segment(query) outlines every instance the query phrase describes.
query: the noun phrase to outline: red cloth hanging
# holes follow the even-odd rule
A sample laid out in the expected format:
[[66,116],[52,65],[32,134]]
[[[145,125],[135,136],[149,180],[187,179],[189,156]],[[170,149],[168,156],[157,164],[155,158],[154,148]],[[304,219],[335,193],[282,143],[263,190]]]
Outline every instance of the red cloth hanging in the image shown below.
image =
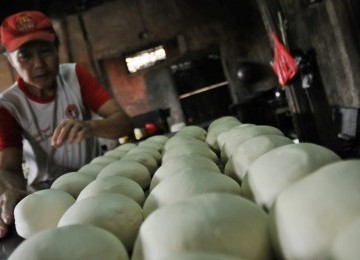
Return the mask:
[[283,44],[280,41],[277,37],[275,33],[272,33],[272,37],[274,42],[274,60],[272,66],[274,71],[278,78],[279,83],[283,86],[287,85],[291,79],[295,76],[298,71],[298,67],[296,64],[295,60],[290,54]]

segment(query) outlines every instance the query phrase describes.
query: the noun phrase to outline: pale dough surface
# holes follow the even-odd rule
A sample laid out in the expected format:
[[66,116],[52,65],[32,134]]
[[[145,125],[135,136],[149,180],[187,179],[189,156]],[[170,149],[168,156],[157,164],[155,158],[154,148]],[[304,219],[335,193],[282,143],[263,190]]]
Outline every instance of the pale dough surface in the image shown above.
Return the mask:
[[94,178],[96,178],[99,173],[106,165],[105,165],[101,163],[88,163],[81,167],[78,171],[79,173],[83,173],[87,175],[91,175]]
[[[311,143],[301,143],[297,144],[291,144],[279,147],[272,150],[257,159],[250,167],[247,174],[248,182],[243,185],[248,184],[251,191],[257,204],[267,209],[271,208],[278,195],[286,188],[297,181],[313,172],[321,167],[333,162],[341,160],[339,156],[329,149],[319,145]],[[247,189],[244,185],[243,189]]]
[[160,164],[162,157],[162,155],[157,148],[149,146],[147,146],[141,145],[143,146],[137,145],[139,146],[135,148],[128,152],[128,154],[139,153],[146,153],[152,156],[156,161],[158,165]]
[[22,259],[31,260],[47,260],[51,259],[62,260],[97,260],[101,259],[112,260],[128,260],[129,258],[128,254],[123,244],[111,233],[103,229],[94,226],[86,225],[74,225],[70,226],[49,229],[39,233],[21,243],[13,252],[8,259],[11,260],[18,260]]
[[155,141],[158,139],[151,139],[151,137],[149,137],[149,138],[145,140],[140,142],[138,145],[140,147],[148,147],[154,149],[155,149],[160,153],[162,154],[164,149],[164,148],[166,141],[170,138],[166,137],[168,138],[162,142],[160,141]]
[[90,224],[104,229],[115,235],[124,245],[128,252],[131,252],[139,228],[143,220],[142,209],[133,199],[121,194],[98,194],[97,196],[89,197],[76,202],[66,211],[58,223],[58,227],[66,226],[76,224]]
[[186,126],[177,132],[176,135],[186,134],[194,137],[197,139],[204,141],[205,141],[207,133],[207,131],[201,127],[199,126],[191,125],[187,125],[189,126]]
[[241,259],[230,255],[220,254],[215,254],[203,252],[194,252],[190,253],[187,253],[169,257],[162,258],[161,260],[244,260],[246,259]]
[[238,118],[237,118],[234,116],[223,116],[213,120],[209,125],[208,128],[208,132],[212,131],[213,129],[219,125],[223,125],[227,123],[225,122],[232,121],[233,121],[241,123]]
[[77,172],[69,172],[59,177],[52,183],[51,188],[52,189],[58,189],[63,190],[67,192],[73,196],[76,199],[79,194],[83,188],[84,188],[91,182],[95,179],[95,177]]
[[180,145],[187,143],[187,144],[191,144],[202,145],[200,146],[206,145],[206,142],[200,140],[188,135],[175,135],[172,137],[165,143],[164,148],[164,152]]
[[265,125],[248,125],[244,124],[230,130],[227,135],[224,141],[221,151],[221,158],[222,162],[226,163],[238,146],[247,140],[256,136],[267,134],[284,135],[280,129],[271,126]]
[[180,171],[188,169],[200,169],[218,172],[220,172],[219,166],[213,161],[209,158],[205,156],[197,154],[191,155],[182,155],[178,157],[168,160],[161,165],[154,174],[151,180],[150,187],[150,191],[159,183],[166,178]]
[[237,195],[222,193],[208,193],[193,197],[187,200],[160,208],[148,216],[144,221],[140,229],[138,237],[136,241],[132,258],[134,260],[144,259],[147,260],[157,260],[179,254],[197,251],[198,252],[217,253],[233,255],[237,258],[252,259],[272,259],[270,240],[268,236],[268,215],[260,208],[253,203]]
[[118,159],[112,156],[106,156],[102,155],[97,157],[96,157],[90,161],[90,164],[95,163],[103,164],[104,166],[109,164],[113,162],[118,160]]
[[122,144],[114,148],[116,150],[127,151],[127,152],[136,147],[137,147],[137,144],[133,143],[124,143],[126,144]]
[[360,253],[359,240],[360,242],[360,215],[356,220],[349,225],[344,231],[340,233],[334,241],[331,246],[330,254],[332,259],[338,259],[355,260],[359,259]]
[[140,205],[142,206],[145,200],[145,196],[144,192],[142,188],[139,184],[132,180],[128,178],[121,176],[109,176],[101,178],[95,180],[84,188],[77,197],[77,201],[81,200],[88,197],[95,196],[99,194],[110,193],[119,193],[129,197],[134,200]]
[[240,185],[235,181],[229,177],[220,173],[206,170],[202,170],[190,169],[192,170],[177,173],[161,182],[151,191],[146,200],[143,208],[145,217],[158,208],[184,200],[201,194],[213,192],[219,192],[230,193],[240,195]]
[[166,143],[169,138],[168,136],[164,135],[156,135],[148,137],[145,141],[153,141],[158,142],[164,144]]
[[140,162],[142,164],[148,169],[151,176],[152,176],[159,166],[155,159],[154,160],[153,156],[146,152],[131,153],[129,152],[124,156],[123,156],[121,160],[127,160]]
[[278,147],[289,144],[293,144],[292,140],[284,136],[278,135],[261,135],[256,137],[255,137],[248,140],[236,148],[235,152],[232,155],[227,162],[225,166],[224,173],[229,176],[233,178],[237,181],[241,183],[247,171],[254,161],[262,155]]
[[68,193],[62,190],[54,189],[44,189],[46,190],[37,191],[26,196],[17,204],[14,210],[15,227],[16,227],[17,234],[26,239],[41,231],[51,228],[57,227],[58,222],[64,213],[76,200]]
[[125,150],[113,149],[114,150],[107,151],[103,156],[107,157],[111,157],[119,160],[120,159],[126,154],[129,152]]
[[235,127],[242,124],[241,123],[240,121],[236,119],[231,119],[229,120],[224,120],[224,122],[212,125],[214,121],[211,123],[208,129],[208,133],[205,140],[208,145],[214,150],[218,152],[220,149],[217,142],[217,138],[221,133],[226,132]]
[[134,181],[140,185],[143,189],[146,189],[150,184],[151,179],[150,174],[148,168],[139,162],[138,161],[128,160],[121,160],[112,163],[108,165],[101,170],[97,176],[97,179],[109,176],[121,176],[126,177]]
[[289,187],[280,194],[271,213],[271,229],[272,239],[277,245],[277,250],[283,259],[328,259],[331,245],[337,237],[359,218],[360,212],[360,160],[346,160],[332,163],[321,168]]
[[203,142],[203,145],[199,145],[190,143],[184,144],[180,144],[165,151],[163,155],[162,162],[166,162],[168,160],[184,155],[192,155],[199,154],[207,157],[216,163],[218,162],[218,157],[214,151]]

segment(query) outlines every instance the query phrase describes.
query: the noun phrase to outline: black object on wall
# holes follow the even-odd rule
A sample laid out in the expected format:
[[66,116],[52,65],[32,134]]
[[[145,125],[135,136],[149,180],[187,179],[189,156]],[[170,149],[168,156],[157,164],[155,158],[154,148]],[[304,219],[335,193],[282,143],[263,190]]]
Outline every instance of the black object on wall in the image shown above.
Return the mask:
[[224,115],[230,114],[229,107],[232,102],[223,70],[219,54],[215,53],[206,53],[204,54],[188,57],[177,63],[171,66],[171,70],[180,101],[181,106],[185,117],[185,123],[189,125],[202,124]]
[[332,114],[330,106],[327,99],[317,62],[316,53],[314,49],[310,49],[305,51],[298,49],[292,52],[299,68],[299,72],[291,83],[291,87],[295,93],[295,97],[294,101],[299,104],[299,112],[293,115],[295,128],[299,136],[299,140],[303,142],[313,142],[324,146],[335,151],[340,152],[339,139],[338,141],[335,124],[332,118]]

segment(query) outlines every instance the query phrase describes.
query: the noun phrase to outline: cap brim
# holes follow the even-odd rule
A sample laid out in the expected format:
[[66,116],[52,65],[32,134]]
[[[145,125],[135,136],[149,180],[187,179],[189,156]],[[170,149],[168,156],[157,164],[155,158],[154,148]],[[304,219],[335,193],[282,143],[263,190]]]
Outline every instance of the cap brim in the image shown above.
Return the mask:
[[22,37],[18,37],[6,45],[8,46],[4,46],[7,50],[7,51],[11,52],[17,49],[21,46],[31,41],[34,41],[39,40],[53,42],[55,39],[55,35],[54,33],[40,32],[36,32],[30,35],[26,35]]

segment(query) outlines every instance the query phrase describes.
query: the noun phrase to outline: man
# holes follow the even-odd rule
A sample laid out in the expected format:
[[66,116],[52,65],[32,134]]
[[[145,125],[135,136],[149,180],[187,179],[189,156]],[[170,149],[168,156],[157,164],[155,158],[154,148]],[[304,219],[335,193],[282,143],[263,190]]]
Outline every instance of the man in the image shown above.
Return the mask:
[[[50,19],[40,12],[34,11],[25,11],[6,17],[1,26],[1,42],[6,51],[5,55],[19,77],[15,83],[0,95],[0,237],[5,236],[14,218],[13,211],[16,204],[21,198],[27,194],[27,186],[47,188],[58,177],[66,172],[75,171],[95,157],[100,155],[96,137],[113,139],[131,134],[133,130],[129,117],[104,88],[85,70],[77,64],[59,64],[58,47],[58,40],[52,26]],[[23,157],[31,170],[25,180],[22,168]],[[91,112],[100,115],[102,119],[92,119]]]

